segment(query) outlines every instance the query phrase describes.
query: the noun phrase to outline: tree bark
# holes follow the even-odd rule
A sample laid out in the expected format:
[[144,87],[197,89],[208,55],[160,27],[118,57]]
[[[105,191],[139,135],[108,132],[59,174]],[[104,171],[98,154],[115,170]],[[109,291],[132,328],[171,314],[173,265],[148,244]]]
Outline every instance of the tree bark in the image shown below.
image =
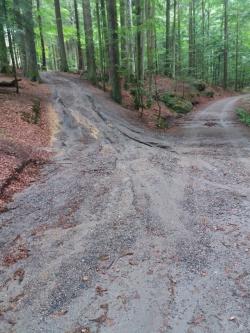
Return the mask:
[[127,62],[126,81],[126,86],[131,80],[133,76],[134,78],[135,67],[133,41],[132,22],[132,7],[131,0],[125,0],[126,9],[125,14],[126,12],[126,21],[127,37],[126,49],[127,53]]
[[155,4],[154,0],[146,0],[146,10],[147,30],[147,64],[149,92],[150,96],[152,96],[152,89],[153,77],[155,70],[155,26],[154,22],[155,8]]
[[[6,44],[5,39],[4,27],[2,23],[2,20],[0,20],[0,73],[8,73],[9,71],[9,66],[8,59],[7,48]],[[2,13],[2,5],[0,2],[0,9]]]
[[225,90],[227,88],[228,80],[228,0],[224,0],[224,48],[223,53],[224,61],[223,68],[224,66],[223,75],[223,86]]
[[135,8],[136,14],[136,25],[137,29],[136,36],[136,75],[137,83],[143,84],[142,83],[144,79],[144,57],[143,36],[143,30],[142,30],[144,7],[144,0],[136,0]]
[[13,71],[14,79],[16,87],[16,91],[17,93],[19,92],[19,88],[18,84],[16,66],[15,59],[14,55],[12,38],[10,30],[9,21],[6,5],[6,1],[4,0],[2,0],[3,6],[3,11],[6,24],[8,41],[10,53],[12,63],[12,67]]
[[14,13],[16,25],[17,27],[16,31],[17,41],[20,53],[21,65],[22,69],[24,74],[27,73],[27,67],[25,43],[25,36],[23,20],[21,12],[21,8],[20,5],[19,0],[13,0]]
[[127,65],[126,43],[127,41],[125,30],[126,24],[126,20],[125,7],[126,9],[125,2],[127,0],[120,0],[120,23],[121,31],[120,44],[120,48],[121,64],[120,69],[122,73],[125,73]]
[[46,58],[45,46],[43,32],[42,20],[40,10],[40,0],[36,0],[37,8],[37,15],[39,30],[40,35],[40,39],[42,54],[42,70],[46,70],[47,69]]
[[84,66],[83,65],[83,57],[81,41],[80,31],[79,20],[78,9],[77,0],[74,0],[74,4],[75,22],[77,38],[77,43],[78,61],[78,70],[80,71],[82,70]]
[[60,69],[61,71],[66,72],[69,70],[68,67],[67,59],[66,55],[64,39],[64,35],[63,31],[61,14],[60,5],[60,0],[54,0],[55,13],[56,19],[57,28],[58,40],[59,49],[60,57]]
[[109,22],[109,41],[110,63],[110,71],[111,77],[112,93],[112,97],[116,102],[121,103],[122,98],[121,95],[121,86],[119,74],[119,41],[118,32],[117,13],[116,4],[115,0],[107,0],[108,24]]
[[91,12],[90,1],[88,0],[83,0],[83,12],[84,22],[85,40],[86,46],[87,66],[87,71],[88,79],[95,85],[97,81],[96,76],[96,68],[95,51],[93,37],[92,19]]
[[170,48],[171,43],[170,28],[170,16],[171,4],[171,0],[166,0],[166,58],[165,73],[168,77],[169,76],[171,75],[171,71],[170,69],[171,65]]
[[25,3],[22,3],[23,13],[23,22],[25,34],[25,44],[26,62],[27,66],[25,76],[27,76],[30,80],[35,81],[39,81],[40,79],[38,71],[37,60],[36,50],[35,46],[35,42],[34,25],[32,11],[32,0],[26,0]]

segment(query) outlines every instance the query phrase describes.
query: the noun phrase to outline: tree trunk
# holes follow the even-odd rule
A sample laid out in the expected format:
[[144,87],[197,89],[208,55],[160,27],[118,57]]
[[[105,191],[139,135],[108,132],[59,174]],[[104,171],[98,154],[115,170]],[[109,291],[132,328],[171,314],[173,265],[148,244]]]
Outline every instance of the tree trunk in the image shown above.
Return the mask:
[[[4,27],[2,23],[3,21],[4,20],[0,20],[0,73],[8,73],[9,71],[9,67],[7,49],[5,39]],[[0,3],[0,8],[1,12],[3,12],[2,7],[2,3]]]
[[194,76],[195,76],[195,43],[194,28],[195,30],[194,23],[194,14],[195,16],[194,9],[194,0],[189,0],[189,75]]
[[155,8],[155,4],[154,0],[146,0],[146,10],[147,30],[147,64],[149,92],[150,96],[152,96],[152,89],[153,77],[155,70],[155,26],[154,22]]
[[42,20],[40,10],[40,0],[36,0],[37,8],[37,16],[39,29],[40,37],[41,46],[42,54],[42,70],[46,70],[47,68],[46,61],[46,57],[45,46],[43,32]]
[[120,69],[123,74],[125,73],[127,66],[127,60],[126,47],[127,37],[125,32],[126,22],[125,23],[126,19],[125,8],[126,8],[125,3],[126,0],[120,0],[120,25],[121,29],[120,46],[121,64]]
[[75,18],[75,22],[77,37],[77,43],[78,61],[78,70],[80,71],[82,70],[84,66],[83,65],[83,58],[81,42],[80,32],[79,21],[78,9],[77,0],[74,0],[74,8]]
[[55,14],[56,18],[57,30],[58,38],[58,42],[60,57],[60,69],[61,71],[66,72],[68,71],[68,66],[65,48],[64,37],[63,29],[62,24],[61,12],[60,7],[60,0],[54,0]]
[[26,4],[22,3],[23,11],[23,20],[25,35],[25,46],[26,60],[27,66],[25,75],[31,80],[34,81],[39,81],[40,79],[38,71],[37,60],[36,50],[35,46],[35,42],[34,25],[32,13],[32,0],[26,0],[25,3]]
[[174,0],[173,7],[174,11],[173,15],[173,19],[172,36],[172,76],[174,80],[176,77],[176,14],[177,4],[176,0]]
[[88,79],[94,84],[96,84],[96,70],[95,51],[93,37],[92,19],[91,12],[90,1],[88,0],[83,0],[83,13],[84,21],[85,39],[86,47],[87,65],[87,69]]
[[23,21],[22,15],[20,9],[20,5],[19,0],[13,0],[14,10],[14,14],[17,27],[16,32],[17,40],[20,53],[21,65],[24,74],[27,73],[27,65],[26,56],[25,41],[25,37]]
[[110,63],[110,71],[111,77],[112,93],[112,97],[116,102],[121,103],[122,98],[121,95],[121,87],[119,73],[119,41],[118,32],[117,13],[116,4],[115,0],[107,0],[108,24],[109,22],[109,41]]
[[135,7],[136,13],[136,25],[137,29],[136,36],[136,75],[137,83],[138,83],[142,84],[144,79],[144,57],[143,36],[143,31],[142,26],[143,22],[144,2],[144,0],[136,0],[136,9]]
[[224,63],[223,68],[224,66],[223,77],[223,86],[225,90],[227,88],[228,80],[228,0],[224,0],[224,52],[223,50]]
[[107,19],[105,2],[104,0],[100,0],[101,13],[102,23],[102,32],[104,48],[104,64],[105,76],[105,80],[108,76],[107,70],[109,67],[109,47],[108,34]]
[[235,90],[238,91],[239,85],[238,80],[239,82],[239,10],[237,5],[236,22],[236,44],[235,49],[236,47],[235,53],[236,51],[235,62]]
[[126,28],[128,32],[127,33],[127,41],[126,45],[127,49],[127,63],[126,80],[126,84],[128,84],[131,80],[134,75],[135,69],[134,55],[133,42],[132,22],[132,7],[131,0],[125,0],[126,8]]
[[6,4],[5,0],[2,0],[3,7],[3,11],[6,24],[7,30],[7,34],[9,46],[10,53],[12,64],[13,74],[15,79],[16,91],[18,94],[19,90],[17,76],[16,68],[15,57],[14,58],[13,44],[10,30],[9,23],[8,15],[7,11]]
[[170,71],[171,65],[170,47],[171,43],[170,28],[170,16],[171,4],[171,0],[166,0],[166,57],[165,74],[168,76],[172,75],[171,74],[171,69]]
[[100,11],[99,0],[96,0],[96,14],[97,22],[98,34],[99,50],[99,54],[101,70],[101,76],[102,86],[104,91],[106,90],[105,81],[105,59],[104,54],[103,41],[101,29],[100,15]]

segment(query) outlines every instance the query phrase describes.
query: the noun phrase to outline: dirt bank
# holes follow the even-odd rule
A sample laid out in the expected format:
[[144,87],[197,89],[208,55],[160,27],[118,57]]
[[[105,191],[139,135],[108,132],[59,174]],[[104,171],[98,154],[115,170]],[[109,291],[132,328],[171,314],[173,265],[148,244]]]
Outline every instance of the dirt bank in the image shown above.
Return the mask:
[[49,98],[49,92],[45,84],[32,83],[25,79],[20,82],[20,94],[16,94],[12,89],[2,89],[0,92],[0,198],[0,210],[4,209],[6,203],[12,198],[13,194],[21,190],[37,178],[40,165],[47,161],[49,156],[45,149],[50,143],[51,134],[50,121],[50,113],[48,100]]

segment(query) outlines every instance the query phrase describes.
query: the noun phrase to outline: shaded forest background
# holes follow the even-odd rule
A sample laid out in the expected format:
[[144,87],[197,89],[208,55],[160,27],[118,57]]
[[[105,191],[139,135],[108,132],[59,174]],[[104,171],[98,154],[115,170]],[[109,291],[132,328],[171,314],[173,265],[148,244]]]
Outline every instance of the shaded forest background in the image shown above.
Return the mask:
[[78,71],[93,83],[104,87],[111,86],[111,93],[114,100],[121,103],[121,88],[132,89],[137,109],[143,106],[145,95],[149,104],[151,98],[157,97],[157,88],[156,75],[164,75],[177,81],[194,80],[220,86],[238,91],[250,84],[250,7],[246,0],[68,0],[0,0],[0,72],[7,73],[22,70],[25,76],[35,81],[39,79],[39,70]]

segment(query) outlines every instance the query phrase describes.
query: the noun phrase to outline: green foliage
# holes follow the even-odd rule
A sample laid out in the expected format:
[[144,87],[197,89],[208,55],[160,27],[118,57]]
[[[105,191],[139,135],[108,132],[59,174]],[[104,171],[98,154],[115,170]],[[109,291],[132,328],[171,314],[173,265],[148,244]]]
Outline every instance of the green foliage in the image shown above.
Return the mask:
[[134,106],[136,110],[139,110],[141,108],[143,109],[145,107],[144,102],[144,98],[146,94],[146,92],[142,85],[138,85],[130,89],[130,92],[133,97]]
[[212,98],[214,97],[214,91],[207,90],[209,91],[205,91],[204,90],[203,95],[207,97]]
[[244,108],[238,108],[237,107],[236,112],[241,122],[247,125],[248,126],[250,126],[250,113],[245,110]]
[[187,100],[183,98],[167,92],[161,98],[161,99],[165,104],[167,106],[177,113],[185,114],[189,112],[193,109],[193,107],[192,103]]
[[161,129],[165,129],[169,127],[169,125],[167,119],[164,117],[160,116],[159,118],[158,116],[157,123],[157,127]]
[[206,83],[201,80],[197,80],[193,82],[193,86],[200,92],[203,92],[206,88]]

